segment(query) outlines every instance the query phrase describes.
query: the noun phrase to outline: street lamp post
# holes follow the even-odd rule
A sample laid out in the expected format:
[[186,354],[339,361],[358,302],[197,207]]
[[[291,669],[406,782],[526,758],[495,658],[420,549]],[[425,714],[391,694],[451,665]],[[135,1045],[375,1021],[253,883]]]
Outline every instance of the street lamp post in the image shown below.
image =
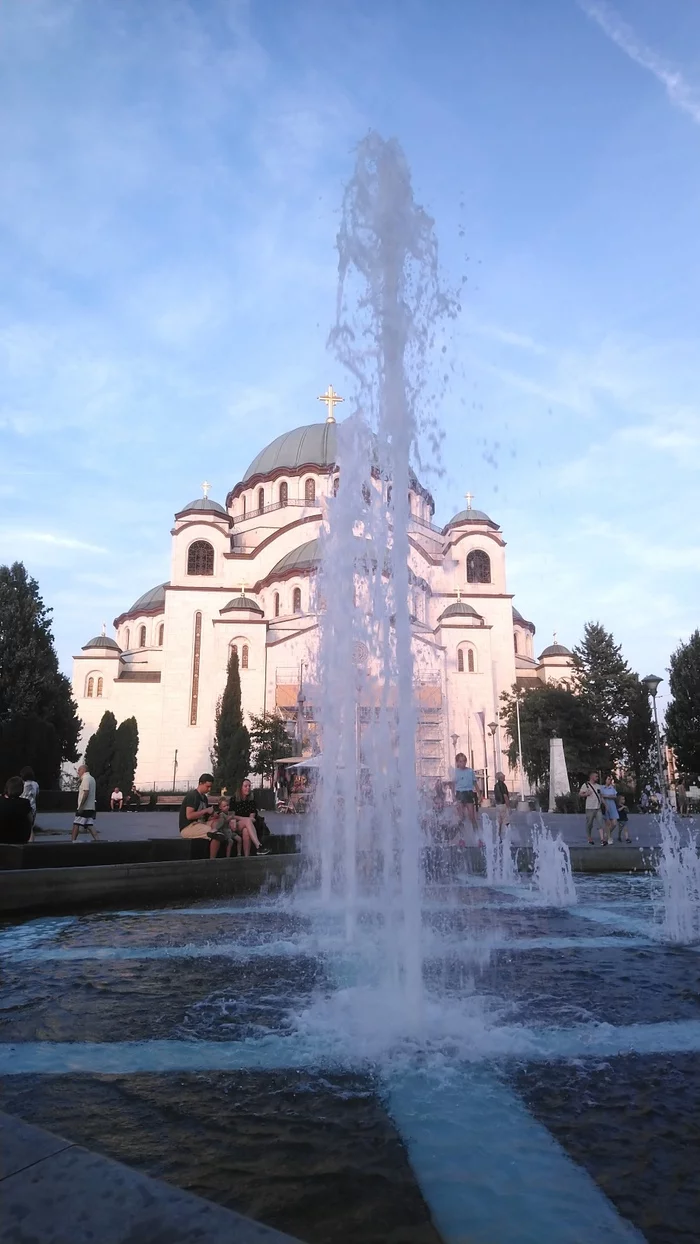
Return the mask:
[[641,683],[652,700],[654,718],[657,754],[658,772],[662,802],[666,804],[668,797],[667,784],[665,779],[656,700],[659,685],[663,680],[659,677],[650,675],[642,679]]
[[494,784],[495,782],[495,778],[498,767],[496,748],[496,734],[498,727],[498,722],[491,722],[488,726],[491,735],[493,752],[494,767],[493,771],[494,775]]

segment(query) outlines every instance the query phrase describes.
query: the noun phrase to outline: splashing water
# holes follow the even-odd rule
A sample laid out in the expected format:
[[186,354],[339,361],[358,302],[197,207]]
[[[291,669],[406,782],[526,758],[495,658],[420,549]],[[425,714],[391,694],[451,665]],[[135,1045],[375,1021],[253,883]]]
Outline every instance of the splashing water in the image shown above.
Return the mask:
[[532,831],[532,847],[534,860],[533,875],[534,886],[543,902],[548,906],[559,907],[566,907],[577,903],[577,894],[572,874],[570,852],[560,833],[553,837],[540,815],[539,822],[534,824]]
[[487,881],[496,885],[517,885],[519,881],[519,874],[513,855],[511,834],[510,827],[505,828],[502,834],[499,834],[497,827],[487,813],[482,813],[482,834],[484,845]]
[[321,544],[322,559],[318,582],[321,633],[317,677],[323,750],[316,807],[318,854],[323,900],[343,904],[347,941],[354,940],[371,896],[377,921],[376,955],[389,985],[401,996],[406,1014],[417,1020],[422,1009],[421,868],[422,835],[419,823],[415,744],[414,662],[409,604],[409,486],[420,489],[409,467],[420,424],[419,407],[427,376],[427,359],[441,318],[454,312],[454,304],[440,289],[433,221],[414,201],[408,166],[398,144],[370,133],[358,148],[355,172],[345,192],[339,236],[339,286],[336,324],[330,342],[357,382],[356,409],[338,428],[339,492],[328,504]]
[[681,837],[681,830],[669,805],[665,805],[659,817],[661,848],[657,871],[662,883],[664,908],[663,927],[665,937],[671,941],[685,944],[700,941],[700,859],[697,843],[689,830],[685,842]]

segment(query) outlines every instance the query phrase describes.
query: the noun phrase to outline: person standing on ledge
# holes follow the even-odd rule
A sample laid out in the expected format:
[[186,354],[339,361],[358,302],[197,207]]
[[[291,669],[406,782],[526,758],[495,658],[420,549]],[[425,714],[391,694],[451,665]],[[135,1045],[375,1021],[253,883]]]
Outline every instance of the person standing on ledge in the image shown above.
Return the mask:
[[463,824],[467,814],[473,830],[477,832],[477,814],[475,773],[473,768],[467,766],[467,756],[463,753],[458,753],[455,758],[454,776],[450,784],[453,788],[461,824]]
[[494,801],[496,810],[499,835],[501,837],[505,828],[510,828],[510,795],[505,781],[505,777],[504,773],[499,771],[496,775],[496,782],[494,788]]
[[598,782],[598,772],[592,770],[587,781],[580,786],[579,797],[585,799],[586,832],[589,845],[594,845],[593,831],[597,823],[601,825],[601,840],[602,838],[602,828],[601,815],[603,803]]
[[[209,830],[208,822],[211,812],[207,798],[211,790],[213,782],[213,776],[207,772],[200,776],[197,787],[187,792],[180,806],[179,819],[179,828],[180,836],[185,839],[207,838]],[[218,839],[210,839],[209,856],[211,860],[217,857],[220,844]]]
[[96,785],[95,780],[89,772],[86,765],[82,764],[78,768],[78,775],[81,779],[78,794],[78,804],[73,824],[71,840],[75,842],[80,832],[89,832],[95,842],[99,840],[94,828],[96,813]]

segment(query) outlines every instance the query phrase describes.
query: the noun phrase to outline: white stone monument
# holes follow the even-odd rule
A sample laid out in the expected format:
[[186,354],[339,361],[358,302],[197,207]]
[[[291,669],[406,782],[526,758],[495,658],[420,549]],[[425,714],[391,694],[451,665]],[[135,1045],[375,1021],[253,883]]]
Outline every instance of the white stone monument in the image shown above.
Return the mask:
[[553,737],[550,741],[550,771],[549,794],[549,812],[554,812],[556,808],[556,796],[570,793],[570,785],[566,765],[562,738]]

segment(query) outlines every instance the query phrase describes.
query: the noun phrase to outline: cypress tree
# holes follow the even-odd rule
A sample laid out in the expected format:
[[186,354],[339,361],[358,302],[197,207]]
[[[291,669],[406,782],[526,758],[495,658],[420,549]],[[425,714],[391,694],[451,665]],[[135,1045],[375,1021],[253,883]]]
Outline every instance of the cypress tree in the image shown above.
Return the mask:
[[700,630],[696,630],[686,643],[681,643],[671,657],[669,671],[669,680],[672,699],[666,711],[666,725],[669,743],[673,746],[679,771],[694,777],[700,776]]
[[[18,561],[11,566],[0,566],[0,769],[15,768],[14,758],[27,748],[22,764],[29,764],[44,776],[39,785],[57,785],[61,762],[76,760],[80,724],[69,681],[59,670],[51,626],[51,611],[42,600],[37,582],[28,575],[24,565]],[[43,745],[46,749],[46,764],[36,763]]]
[[232,796],[242,781],[250,773],[250,736],[243,722],[239,665],[237,651],[232,651],[228,666],[226,686],[217,706],[215,739],[212,751],[215,786],[220,790],[225,787]]
[[85,752],[85,762],[90,773],[95,778],[97,799],[103,807],[107,804],[114,785],[114,767],[116,747],[117,723],[113,712],[106,710],[97,729],[88,742]]
[[134,779],[136,770],[139,741],[138,728],[136,718],[132,716],[121,722],[116,730],[112,772],[113,777],[112,788],[116,785],[121,789],[126,799],[134,784]]

